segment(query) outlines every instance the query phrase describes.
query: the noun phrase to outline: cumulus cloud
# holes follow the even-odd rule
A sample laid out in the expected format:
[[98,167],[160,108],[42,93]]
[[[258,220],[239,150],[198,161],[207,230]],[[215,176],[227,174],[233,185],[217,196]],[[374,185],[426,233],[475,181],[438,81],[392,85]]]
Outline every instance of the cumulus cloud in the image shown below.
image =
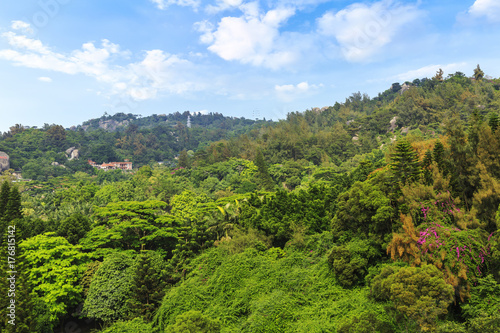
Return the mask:
[[13,21],[12,20],[11,27],[14,30],[19,30],[23,32],[24,33],[31,34],[34,32],[29,23],[23,21],[17,20]]
[[291,64],[296,58],[296,54],[290,50],[289,45],[285,48],[279,29],[296,11],[292,8],[281,8],[270,10],[262,15],[256,3],[250,3],[239,6],[244,15],[237,17],[225,17],[220,20],[216,29],[208,22],[201,22],[197,24],[198,30],[203,33],[199,40],[203,43],[209,44],[208,49],[222,58],[229,61],[238,61],[242,63],[276,69]]
[[390,43],[398,32],[414,21],[421,17],[422,13],[415,5],[406,5],[390,0],[384,0],[369,5],[361,3],[355,3],[337,12],[332,11],[325,13],[322,17],[318,19],[318,31],[321,35],[335,38],[341,49],[345,59],[351,62],[360,62],[368,60],[386,45]]
[[477,18],[481,18],[485,17],[489,22],[500,22],[500,2],[497,0],[476,0],[473,5],[469,8],[468,12],[472,17]]
[[[202,89],[202,84],[195,79],[189,80],[190,73],[195,73],[192,63],[175,55],[168,54],[161,50],[154,50],[146,51],[142,60],[124,65],[113,65],[116,59],[128,56],[128,52],[121,51],[120,46],[105,39],[101,41],[100,45],[96,45],[92,42],[84,43],[81,48],[68,53],[59,53],[44,45],[40,40],[34,39],[9,31],[1,35],[9,44],[11,48],[0,50],[0,59],[11,61],[14,65],[63,73],[71,75],[82,74],[93,78],[100,82],[108,85],[110,94],[126,95],[135,100],[144,100],[154,98],[160,93],[181,94]],[[50,82],[50,78],[42,76],[39,80],[45,82]]]
[[39,81],[48,83],[52,82],[52,79],[49,77],[39,77],[38,79]]
[[297,98],[301,97],[305,95],[310,95],[318,90],[323,87],[323,84],[316,85],[314,84],[310,84],[305,81],[295,85],[291,84],[281,85],[275,85],[275,91],[279,99],[285,102],[289,102]]
[[206,12],[210,14],[214,14],[222,11],[230,9],[237,8],[243,4],[243,0],[217,0],[215,5],[209,5],[205,8]]
[[189,7],[198,8],[201,2],[201,0],[149,0],[152,2],[156,4],[159,9],[163,10],[168,8],[169,6],[174,5],[186,7]]

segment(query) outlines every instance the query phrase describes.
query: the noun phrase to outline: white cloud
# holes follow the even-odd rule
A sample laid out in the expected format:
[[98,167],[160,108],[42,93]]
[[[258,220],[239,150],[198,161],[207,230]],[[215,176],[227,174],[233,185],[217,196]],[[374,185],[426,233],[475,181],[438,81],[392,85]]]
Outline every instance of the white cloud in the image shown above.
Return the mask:
[[39,77],[38,79],[39,81],[48,83],[52,82],[52,79],[49,77]]
[[159,9],[163,10],[167,8],[171,5],[176,5],[185,7],[189,7],[198,8],[201,2],[201,0],[149,0],[152,2],[156,4]]
[[243,0],[217,0],[215,6],[213,5],[209,5],[205,8],[206,12],[210,14],[214,14],[225,10],[237,8],[243,4]]
[[385,46],[390,43],[398,32],[402,30],[408,25],[417,20],[423,14],[413,5],[404,5],[391,0],[385,0],[369,5],[361,3],[355,3],[337,12],[328,12],[318,19],[318,30],[321,35],[334,37],[341,48],[344,58],[351,62],[360,62],[368,60]]
[[323,87],[323,84],[316,85],[312,83],[312,85],[305,81],[295,85],[291,84],[283,85],[275,85],[275,91],[279,99],[285,102],[290,102],[295,99],[302,97],[305,95],[309,95],[315,92]]
[[469,8],[468,13],[475,18],[486,17],[489,22],[500,22],[500,2],[497,0],[476,0],[473,5]]
[[453,74],[458,71],[465,72],[470,66],[465,62],[460,63],[454,63],[442,65],[430,65],[426,66],[413,70],[408,71],[391,77],[392,80],[396,80],[400,82],[409,81],[413,81],[414,79],[427,77],[428,78],[434,77],[439,69],[442,69],[444,73],[444,78],[448,74]]
[[[11,31],[2,34],[12,48],[0,50],[0,59],[10,61],[19,66],[59,72],[72,75],[81,74],[91,77],[109,86],[109,95],[115,94],[128,96],[135,100],[144,100],[154,98],[160,93],[179,94],[203,89],[203,85],[194,78],[189,78],[196,72],[190,62],[175,55],[171,55],[160,50],[146,51],[142,61],[130,63],[124,66],[112,65],[115,58],[126,57],[129,53],[121,51],[119,46],[105,39],[97,46],[91,42],[83,44],[81,49],[75,50],[67,54],[55,52],[38,40],[29,38]],[[43,77],[38,79],[45,82],[50,82],[48,77]]]
[[29,23],[23,21],[17,20],[13,21],[12,20],[11,28],[14,30],[19,30],[23,32],[24,33],[32,34],[34,32]]
[[291,50],[290,45],[284,45],[283,40],[279,30],[280,26],[284,24],[286,20],[295,14],[295,10],[291,8],[280,8],[271,10],[264,14],[259,14],[259,9],[256,3],[250,3],[239,6],[243,12],[243,16],[239,17],[225,17],[221,19],[216,29],[208,22],[199,22],[197,25],[199,31],[203,33],[200,39],[201,43],[210,44],[208,49],[222,58],[229,61],[235,60],[245,64],[250,64],[275,69],[291,64],[295,60],[297,55]]

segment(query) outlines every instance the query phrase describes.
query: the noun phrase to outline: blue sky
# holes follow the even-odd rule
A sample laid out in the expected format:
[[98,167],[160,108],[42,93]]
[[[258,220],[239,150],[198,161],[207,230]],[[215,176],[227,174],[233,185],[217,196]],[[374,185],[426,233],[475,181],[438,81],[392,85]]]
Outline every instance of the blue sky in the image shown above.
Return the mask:
[[488,76],[500,77],[498,62],[500,53],[500,0],[462,0],[420,1],[264,0],[251,1],[239,0],[26,0],[0,2],[0,132],[17,123],[32,126],[55,123],[68,127],[89,119],[119,112],[146,115],[188,111],[219,112],[229,116],[252,118],[283,119],[288,112],[332,105],[358,91],[373,96],[389,88],[392,83],[433,76],[440,67],[447,74],[461,71],[470,76],[478,63]]

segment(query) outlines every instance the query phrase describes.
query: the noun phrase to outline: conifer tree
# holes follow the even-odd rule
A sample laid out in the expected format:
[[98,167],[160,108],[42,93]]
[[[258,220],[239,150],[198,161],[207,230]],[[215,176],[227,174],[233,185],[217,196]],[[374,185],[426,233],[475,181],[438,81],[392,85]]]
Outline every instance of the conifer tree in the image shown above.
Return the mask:
[[263,154],[261,150],[258,150],[257,154],[255,158],[254,163],[257,167],[258,168],[258,172],[256,174],[256,180],[262,188],[263,189],[267,190],[271,190],[273,186],[273,182],[270,175],[269,174],[266,162],[265,162]]
[[9,196],[9,198],[6,207],[6,218],[11,221],[17,219],[22,218],[21,205],[21,196],[17,187],[13,186],[10,191]]
[[390,166],[393,172],[394,176],[396,182],[400,182],[403,184],[414,182],[418,180],[420,176],[421,168],[418,158],[417,154],[410,144],[406,140],[400,141],[396,144],[395,152],[391,158],[391,162]]
[[476,81],[480,81],[482,80],[484,76],[484,72],[483,72],[478,64],[476,68],[474,70],[474,77]]
[[4,181],[2,184],[0,191],[0,221],[1,221],[6,217],[6,213],[7,205],[9,200],[10,192],[10,186],[8,182]]
[[432,177],[432,172],[431,168],[432,162],[432,152],[429,150],[427,150],[424,159],[422,163],[423,173],[423,180],[425,185],[431,185],[433,180]]
[[187,168],[189,167],[189,160],[188,155],[186,150],[185,149],[181,151],[178,158],[178,164],[177,162],[178,167]]
[[433,154],[433,159],[436,163],[438,167],[439,171],[445,175],[447,174],[447,171],[444,156],[445,152],[443,144],[439,141],[437,141],[434,147]]
[[498,114],[495,112],[493,112],[492,114],[491,112],[488,123],[493,133],[494,132],[497,130],[497,129],[500,123],[500,120]]
[[135,267],[134,281],[132,289],[132,296],[129,302],[133,316],[139,316],[149,321],[151,320],[155,309],[160,305],[164,295],[164,289],[166,285],[166,271],[161,256],[152,251],[143,251],[137,258],[137,263]]

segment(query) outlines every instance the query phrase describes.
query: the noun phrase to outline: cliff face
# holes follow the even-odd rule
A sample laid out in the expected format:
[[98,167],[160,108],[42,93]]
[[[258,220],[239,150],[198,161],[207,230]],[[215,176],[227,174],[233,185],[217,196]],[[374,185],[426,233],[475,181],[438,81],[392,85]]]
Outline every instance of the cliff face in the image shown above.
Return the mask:
[[0,171],[2,171],[6,170],[10,168],[10,163],[9,156],[5,153],[0,151]]
[[105,130],[110,131],[115,131],[118,127],[123,126],[128,126],[130,122],[129,120],[118,121],[111,119],[107,120],[100,120],[99,123],[99,127]]

